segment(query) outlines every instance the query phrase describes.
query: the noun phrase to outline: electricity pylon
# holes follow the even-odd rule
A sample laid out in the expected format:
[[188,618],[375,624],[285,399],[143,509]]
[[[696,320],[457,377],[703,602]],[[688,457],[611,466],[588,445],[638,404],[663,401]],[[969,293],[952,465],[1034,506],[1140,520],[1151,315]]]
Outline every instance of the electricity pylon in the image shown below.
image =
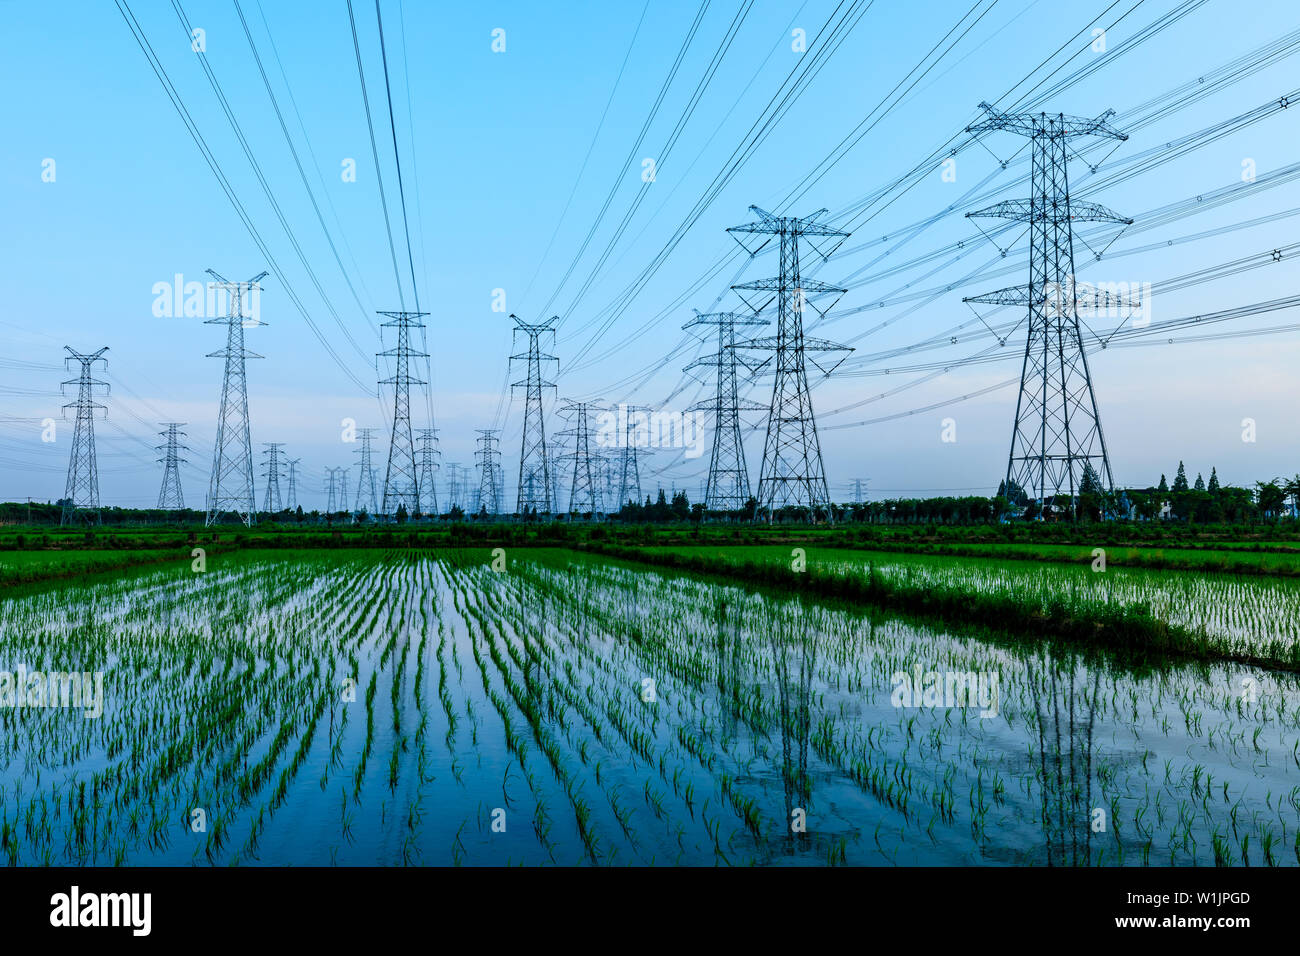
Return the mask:
[[543,410],[543,390],[556,387],[554,382],[545,380],[542,362],[555,362],[558,372],[558,357],[542,351],[540,340],[543,335],[549,335],[554,343],[556,316],[542,323],[526,324],[513,314],[509,317],[516,322],[512,334],[524,333],[529,337],[528,351],[510,355],[511,361],[526,361],[525,380],[512,383],[512,388],[525,388],[525,401],[516,513],[522,516],[531,512],[542,516],[558,509],[558,504],[551,499],[550,463],[548,459]]
[[[830,256],[809,237],[844,239],[849,233],[818,221],[826,212],[825,208],[803,218],[779,217],[752,205],[757,221],[730,228],[727,232],[778,237],[780,259],[778,276],[732,286],[756,316],[775,303],[777,310],[777,335],[745,342],[746,347],[774,351],[774,381],[758,489],[756,519],[772,520],[775,509],[791,505],[807,510],[809,521],[824,513],[828,522],[832,519],[829,493],[811,399],[806,366],[809,361],[827,376],[839,362],[826,367],[807,357],[809,353],[843,353],[851,348],[804,335],[803,310],[807,304],[823,314],[845,290],[800,275],[800,239],[824,260]],[[771,238],[751,248],[736,240],[753,257]],[[821,308],[813,303],[828,296],[836,297]]]
[[263,454],[268,456],[267,469],[263,474],[267,479],[263,508],[263,512],[270,514],[279,513],[283,508],[280,490],[281,467],[280,462],[280,451],[283,447],[283,443],[268,442],[264,444],[267,449]]
[[574,427],[559,434],[574,437],[573,453],[565,457],[573,462],[573,476],[569,504],[569,512],[580,514],[588,512],[595,518],[603,514],[598,453],[592,451],[590,435],[590,412],[600,410],[595,403],[568,401],[562,411],[562,415],[574,422]]
[[188,450],[188,446],[180,443],[179,439],[186,434],[178,429],[186,423],[164,422],[167,430],[158,434],[165,437],[165,445],[156,446],[156,450],[164,452],[165,457],[157,460],[164,463],[164,472],[157,505],[158,510],[184,510],[183,492],[179,472],[179,464],[188,460],[178,456],[180,452]]
[[361,446],[353,452],[361,455],[360,470],[357,486],[355,506],[353,510],[357,512],[366,511],[372,516],[378,514],[378,498],[374,470],[372,466],[372,445],[374,428],[358,428]]
[[447,466],[448,474],[448,512],[458,506],[464,511],[464,503],[461,499],[460,466],[455,462],[448,462]]
[[612,479],[608,490],[614,506],[620,509],[629,502],[641,505],[640,457],[650,442],[650,427],[648,415],[654,410],[648,406],[626,405],[620,404],[616,412],[615,425],[618,447],[611,454]]
[[622,456],[617,448],[603,448],[599,456],[602,501],[611,505],[611,511],[617,511],[621,506],[618,502],[620,474],[622,467]]
[[1029,325],[1006,480],[1009,495],[1014,483],[1043,505],[1048,498],[1064,493],[1073,501],[1086,469],[1099,459],[1106,489],[1113,489],[1113,478],[1081,334],[1074,274],[1072,223],[1090,221],[1130,225],[1134,221],[1097,204],[1070,198],[1067,171],[1068,140],[1090,134],[1125,141],[1128,136],[1108,124],[1113,109],[1094,119],[1057,115],[1005,113],[981,102],[988,117],[966,128],[972,134],[1004,129],[1032,139],[1031,197],[1004,201],[965,215],[1004,218],[1028,223],[1030,235],[1030,271],[1028,284],[963,299],[967,302],[1028,307]]
[[439,511],[436,491],[435,476],[440,469],[440,461],[441,453],[437,446],[437,428],[420,428],[417,439],[420,443],[419,456],[418,488],[420,503],[419,514],[439,515]]
[[737,354],[736,327],[766,326],[767,321],[758,317],[729,312],[703,314],[696,311],[696,316],[682,327],[687,330],[703,326],[717,326],[717,343],[715,355],[698,358],[683,370],[688,372],[697,367],[716,368],[716,385],[714,397],[695,404],[690,410],[711,412],[714,422],[713,445],[703,499],[706,511],[737,512],[744,508],[751,496],[741,432],[740,410],[763,410],[761,403],[740,399],[736,365],[744,365],[752,374],[759,368]]
[[225,349],[207,355],[225,359],[222,395],[217,427],[205,525],[210,527],[225,513],[235,513],[247,527],[255,521],[255,494],[246,375],[246,359],[263,357],[244,348],[244,330],[247,325],[262,325],[260,317],[249,310],[249,299],[258,295],[259,281],[269,273],[263,272],[244,283],[230,282],[209,268],[208,273],[217,280],[217,287],[226,289],[229,297],[228,313],[225,317],[208,319],[204,324],[225,324],[228,330]]
[[339,497],[337,503],[337,510],[341,512],[348,511],[348,503],[349,499],[348,490],[348,476],[350,469],[341,467],[337,470],[340,472],[340,484]]
[[296,466],[300,463],[302,458],[285,460],[289,468],[288,475],[288,488],[285,506],[287,510],[294,511],[299,505],[296,488]]
[[343,510],[336,508],[336,475],[343,469],[335,467],[326,467],[325,471],[328,477],[327,490],[327,506],[325,512],[328,515],[333,514],[338,510]]
[[96,388],[102,387],[107,396],[109,385],[93,378],[93,365],[97,361],[107,362],[102,357],[109,347],[104,347],[94,353],[82,354],[65,345],[69,354],[65,359],[65,369],[70,361],[77,360],[81,367],[78,378],[63,382],[61,386],[78,385],[77,401],[63,405],[65,417],[69,408],[76,408],[73,444],[69,464],[61,520],[64,526],[80,518],[95,524],[101,523],[100,504],[93,422],[96,408],[107,412],[107,406],[96,402],[94,398]]
[[563,443],[554,439],[549,445],[548,460],[551,470],[551,501],[555,513],[562,513],[566,510],[561,507],[562,470],[562,464],[566,459],[566,453]]
[[855,478],[850,480],[848,487],[853,495],[853,504],[863,504],[867,501],[864,495],[865,485],[869,482],[870,478]]
[[501,513],[504,498],[503,475],[500,459],[498,429],[479,429],[478,448],[474,454],[480,470],[480,477],[476,510],[486,510],[487,514],[496,515]]
[[379,383],[394,385],[394,411],[391,437],[383,495],[383,513],[394,514],[403,504],[408,515],[419,513],[420,503],[414,443],[410,419],[409,392],[411,385],[424,385],[424,381],[411,377],[410,358],[427,357],[427,353],[412,350],[409,330],[425,326],[416,319],[428,314],[424,312],[378,312],[392,320],[381,325],[398,329],[396,348],[379,353],[379,357],[391,357],[395,359],[394,376]]

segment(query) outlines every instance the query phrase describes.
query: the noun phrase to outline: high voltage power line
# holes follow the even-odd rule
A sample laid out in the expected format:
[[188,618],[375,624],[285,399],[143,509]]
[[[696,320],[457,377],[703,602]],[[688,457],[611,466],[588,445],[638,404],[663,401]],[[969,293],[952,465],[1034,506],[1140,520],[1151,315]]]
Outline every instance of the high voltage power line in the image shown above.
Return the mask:
[[[610,344],[603,339],[632,306],[632,304],[681,239],[748,158],[781,120],[870,9],[872,4],[863,0],[843,0],[836,5],[806,52],[782,83],[722,169],[689,212],[671,232],[667,242],[605,308],[594,311],[570,334],[583,337],[574,351],[574,363],[566,369],[566,375],[588,368],[615,353],[637,337],[648,333],[670,309],[661,311],[658,316],[639,323],[637,329]],[[957,284],[1022,268],[1016,258],[1007,256],[1018,235],[1013,226],[1003,230],[990,230],[988,236],[978,237],[953,248],[951,244],[901,262],[893,258],[885,269],[868,263],[840,285],[851,290],[897,276],[901,281],[910,270],[931,269],[925,275],[907,282],[900,289],[874,297],[871,302],[827,311],[809,323],[807,329],[862,313],[872,308],[904,307],[901,314],[854,335],[850,343],[878,331],[956,288],[954,283],[918,288],[929,277],[971,255],[977,247],[995,248],[999,256],[963,276]],[[1108,55],[1072,68],[1073,62],[1082,55],[1088,44],[1062,60],[1062,55],[1069,50],[1077,38],[1085,35],[1091,24],[1113,17],[1105,28],[1112,29],[1135,12],[1142,0],[1124,7],[1115,0],[993,103],[1003,110],[1021,112],[1059,94],[1128,54],[1202,7],[1205,0],[1189,0],[1178,4],[1112,47]],[[968,37],[978,40],[974,32],[996,6],[997,0],[979,0],[968,8],[926,53],[837,145],[793,186],[777,209],[776,219],[789,203],[795,202],[837,165],[890,112],[920,93],[923,85]],[[1297,94],[1293,91],[1244,112],[1114,162],[1109,160],[1109,155],[1094,159],[1094,154],[1082,149],[1073,158],[1084,159],[1088,172],[1085,187],[1075,187],[1075,203],[1087,202],[1082,197],[1147,174],[1156,168],[1249,126],[1281,113]],[[363,383],[346,367],[281,273],[214,158],[170,79],[162,69],[126,0],[116,0],[126,22],[194,141],[290,299],[335,361],[360,386]],[[397,503],[409,499],[408,511],[419,513],[425,496],[421,486],[426,470],[423,459],[417,465],[413,429],[410,427],[409,397],[395,394],[388,476],[385,477],[382,512],[394,512]],[[979,134],[962,139],[956,135],[901,177],[855,201],[824,221],[844,231],[858,222],[869,222],[921,182],[933,168],[934,159],[956,154],[974,144],[984,145]],[[1024,320],[991,324],[980,317],[953,326],[949,333],[942,333],[890,351],[860,356],[846,365],[844,375],[881,375],[882,370],[873,367],[893,357],[992,339],[1002,344],[1017,331]],[[289,221],[281,211],[250,144],[205,56],[199,62],[285,234],[327,309],[332,314],[348,342],[359,351],[357,344],[334,308],[300,246]],[[995,182],[999,174],[1027,162],[1027,157],[1015,156],[985,177],[959,203],[951,204],[940,213],[891,232],[881,239],[846,248],[842,254],[849,255],[870,249],[883,250],[874,258],[874,262],[916,238],[937,222],[987,199],[1000,191]],[[1247,196],[1258,195],[1265,190],[1291,181],[1291,169],[1262,175],[1255,181],[1197,195],[1195,202],[1185,199],[1144,220],[1128,232],[1130,236],[1158,226],[1167,225],[1181,217],[1221,206]],[[236,0],[235,9],[282,133],[291,151],[296,169],[340,271],[359,308],[361,300],[336,247],[287,126],[242,8]],[[664,160],[691,119],[752,8],[752,0],[741,0],[665,142],[660,160]],[[562,311],[557,325],[573,316],[599,277],[604,274],[617,246],[620,246],[649,191],[639,188],[621,218],[612,224],[609,240],[597,245],[594,257],[572,294],[572,303]],[[1288,244],[1153,283],[1153,288],[1166,293],[1268,266],[1270,263],[1288,262],[1294,248]],[[376,23],[402,215],[410,284],[416,308],[420,306],[380,0],[375,0]],[[364,72],[362,51],[352,4],[347,6],[385,226],[399,299],[405,310],[402,271],[382,180],[380,157]],[[1205,72],[1199,84],[1183,83],[1174,101],[1149,100],[1134,122],[1124,125],[1126,132],[1165,118],[1216,89],[1222,89],[1240,77],[1227,70],[1227,65]],[[704,0],[691,23],[679,53],[656,97],[641,132],[634,141],[628,157],[634,157],[660,113],[667,91],[675,83],[687,51],[693,48],[705,21],[708,0]],[[888,370],[890,374],[922,374],[924,379],[891,390],[887,394],[898,394],[903,389],[929,381],[935,376],[958,368],[1000,361],[999,344],[955,360],[894,365]],[[661,360],[656,360],[620,380],[629,397],[646,388],[667,365],[690,357],[691,350],[696,349],[696,361],[687,364],[701,365],[698,341],[688,335]],[[1094,330],[1084,325],[1079,332],[1091,341],[1079,341],[1079,358],[1082,359],[1097,347],[1135,347],[1148,343],[1151,332],[1128,329],[1124,325],[1108,330]],[[1236,74],[1248,74],[1294,53],[1300,30],[1285,35],[1231,62],[1237,64]],[[562,292],[595,241],[607,212],[610,208],[628,163],[620,171],[599,215],[594,218],[584,240],[551,297],[547,306]],[[1093,252],[1092,243],[1095,235],[1097,248],[1109,258],[1141,254],[1168,247],[1156,243],[1110,249],[1121,233],[1075,229],[1072,235]],[[541,426],[540,402],[532,425],[526,410],[523,424],[521,449],[526,448],[530,431],[540,436],[535,452],[541,451],[541,497],[558,499],[551,487],[556,475],[548,474],[545,429]],[[399,381],[424,385],[409,374],[409,358],[428,356],[414,350],[408,338],[404,346],[400,329],[397,347],[378,354],[396,359],[399,371],[380,383],[398,386],[395,392],[402,391]],[[623,465],[624,478],[611,484],[608,476],[603,476],[607,486],[602,490],[595,474],[602,466],[596,463],[597,454],[584,452],[584,482],[591,485],[592,513],[599,510],[593,497],[600,494],[609,499],[615,483],[622,498],[626,486],[626,464]],[[1298,210],[1279,211],[1169,241],[1187,242],[1282,219]],[[1221,323],[1291,306],[1275,300],[1223,311],[1217,318],[1196,317]],[[739,375],[732,366],[733,385],[728,389],[737,395],[730,407],[740,407],[740,392],[755,385],[761,375],[774,374],[775,367],[745,367],[745,375]],[[1275,326],[1272,329],[1252,329],[1190,337],[1178,341],[1195,341],[1281,332],[1290,326]],[[724,256],[704,274],[706,280],[716,281],[735,260],[734,256]],[[408,476],[405,495],[394,489],[391,503],[389,481],[394,469],[394,454],[399,462],[398,477]],[[178,20],[189,33],[191,23],[179,0],[171,0]],[[676,467],[682,455],[666,456],[657,473]],[[743,285],[741,274],[753,259],[743,263],[725,287]],[[700,284],[693,283],[673,302],[679,308]],[[672,389],[672,397],[690,389],[689,379],[684,378]],[[559,230],[559,223],[537,267],[539,274]],[[145,447],[143,440],[113,424],[114,430]],[[410,74],[405,75],[409,123],[411,126]],[[848,405],[823,413],[824,416],[836,415],[866,402]],[[429,402],[429,431],[432,431],[432,390],[426,388],[426,400]],[[248,432],[246,390],[243,396],[243,431]],[[524,464],[522,453],[519,500],[523,500]],[[756,317],[772,317],[762,306],[756,311]],[[618,88],[617,79],[608,99],[607,111]],[[374,484],[373,469],[364,468],[363,473]],[[589,394],[607,394],[617,390],[609,387]],[[251,507],[240,516],[252,523]],[[620,81],[627,65],[627,55],[619,69]],[[222,403],[221,422],[227,418],[226,401]],[[143,417],[128,409],[128,415],[143,423]],[[833,428],[854,427],[863,423],[836,424]],[[305,134],[306,129],[294,103],[294,111]],[[572,189],[576,191],[582,179],[581,169]],[[177,485],[179,486],[179,467],[185,460],[177,459]],[[593,410],[597,407],[590,402],[577,403]],[[218,450],[222,442],[222,429],[218,427]],[[977,50],[996,34],[986,35]],[[403,61],[405,62],[404,24],[402,38]],[[127,456],[136,453],[128,446],[123,451]],[[810,284],[814,269],[804,274]],[[590,443],[589,425],[583,443]],[[216,481],[217,463],[214,461],[213,481]],[[640,33],[640,19],[632,41]],[[267,502],[271,501],[271,488],[267,488]],[[361,497],[361,482],[357,485],[358,499]],[[1173,332],[1178,326],[1160,327]],[[597,343],[605,350],[596,355]],[[721,406],[716,398],[709,407]],[[549,505],[558,511],[558,500]],[[562,222],[570,204],[565,203]],[[414,154],[414,135],[409,146]],[[969,392],[966,398],[985,391]],[[1300,177],[1300,164],[1297,164],[1296,177]],[[603,125],[598,123],[596,137]],[[633,465],[633,471],[639,476],[639,470]],[[209,521],[213,520],[209,503]],[[247,483],[251,496],[252,482]],[[575,484],[579,478],[575,467]],[[963,60],[975,51],[969,50]],[[740,432],[739,421],[734,430]]]

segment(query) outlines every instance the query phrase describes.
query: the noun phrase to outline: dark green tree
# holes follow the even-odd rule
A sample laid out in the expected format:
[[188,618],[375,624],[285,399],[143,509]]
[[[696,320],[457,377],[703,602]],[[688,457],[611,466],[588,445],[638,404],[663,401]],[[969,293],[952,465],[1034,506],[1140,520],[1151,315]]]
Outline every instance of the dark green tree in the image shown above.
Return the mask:
[[1286,493],[1275,479],[1267,482],[1256,482],[1256,494],[1258,506],[1266,517],[1277,518],[1285,503]]
[[1189,491],[1189,487],[1185,472],[1184,463],[1180,461],[1172,490],[1177,493]]

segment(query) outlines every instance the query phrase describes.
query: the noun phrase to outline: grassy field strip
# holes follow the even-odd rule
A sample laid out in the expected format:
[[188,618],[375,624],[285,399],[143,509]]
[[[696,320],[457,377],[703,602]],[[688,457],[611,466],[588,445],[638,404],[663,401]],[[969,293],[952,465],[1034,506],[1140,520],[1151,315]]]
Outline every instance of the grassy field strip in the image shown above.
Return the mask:
[[[1110,567],[1103,573],[1094,572],[1089,564],[1070,566],[1006,560],[808,548],[806,554],[809,568],[840,574],[865,574],[869,567],[884,578],[908,588],[930,588],[1016,598],[1046,610],[1055,603],[1078,608],[1081,615],[1107,608],[1133,608],[1151,612],[1158,620],[1213,640],[1223,653],[1275,658],[1282,661],[1300,661],[1300,582]],[[699,548],[648,549],[650,554],[676,554],[724,563],[748,561],[789,568],[792,560],[790,548]]]
[[1070,544],[1035,543],[932,542],[899,540],[875,542],[841,550],[864,550],[882,554],[911,554],[955,557],[996,558],[1090,566],[1098,548],[1104,549],[1108,565],[1157,570],[1185,571],[1256,576],[1300,577],[1300,545],[1231,544],[1173,545],[1144,544],[1135,546],[1098,543]]

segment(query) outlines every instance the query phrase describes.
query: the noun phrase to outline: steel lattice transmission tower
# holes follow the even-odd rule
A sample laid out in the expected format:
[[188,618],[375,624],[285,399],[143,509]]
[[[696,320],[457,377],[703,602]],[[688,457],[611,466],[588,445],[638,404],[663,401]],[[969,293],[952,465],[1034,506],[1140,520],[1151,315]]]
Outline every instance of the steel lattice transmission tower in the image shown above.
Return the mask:
[[268,457],[267,464],[267,470],[263,473],[267,480],[263,508],[263,512],[270,514],[278,513],[284,509],[280,491],[281,468],[280,451],[283,447],[283,443],[268,442],[264,444],[267,450],[263,454]]
[[186,434],[178,429],[186,423],[164,422],[167,431],[158,433],[165,438],[165,445],[156,446],[156,450],[164,452],[165,457],[157,460],[164,463],[164,472],[157,505],[158,510],[184,510],[183,492],[179,472],[179,464],[188,460],[180,457],[180,452],[189,448],[178,440]]
[[509,317],[516,322],[513,334],[525,333],[529,340],[527,351],[510,355],[511,361],[526,361],[525,380],[512,383],[512,388],[525,388],[525,403],[516,512],[522,516],[532,512],[539,515],[546,515],[558,510],[558,503],[552,499],[551,462],[548,457],[543,410],[543,390],[556,388],[555,383],[544,379],[543,363],[555,362],[558,372],[558,358],[541,350],[541,337],[548,334],[554,344],[556,316],[542,323],[526,324],[513,314]]
[[489,514],[496,515],[502,512],[504,496],[504,478],[500,457],[498,429],[479,429],[475,456],[480,472],[477,502],[479,510],[485,510]]
[[82,354],[65,345],[68,355],[65,359],[65,368],[70,361],[78,361],[81,367],[78,378],[63,382],[61,386],[78,385],[77,401],[63,405],[65,417],[69,408],[76,408],[73,444],[68,469],[61,521],[64,525],[83,517],[91,523],[101,523],[99,491],[93,423],[96,408],[107,412],[107,407],[94,401],[95,388],[102,388],[106,396],[110,386],[93,378],[93,365],[97,361],[107,362],[102,357],[109,347],[104,347],[94,353]]
[[706,511],[733,512],[742,510],[750,499],[751,493],[741,433],[740,410],[761,410],[764,405],[740,399],[736,365],[744,365],[751,373],[757,370],[737,353],[736,328],[767,325],[766,319],[729,312],[703,314],[696,311],[696,317],[684,325],[683,329],[707,326],[717,326],[717,346],[715,355],[698,358],[683,370],[688,372],[697,367],[716,368],[716,387],[714,397],[695,404],[691,409],[711,412],[714,423],[713,445],[703,499]]
[[428,353],[413,350],[410,340],[410,329],[425,327],[418,319],[428,314],[424,312],[378,312],[392,321],[383,323],[381,327],[395,327],[397,331],[397,343],[395,348],[379,353],[379,357],[391,357],[395,359],[394,376],[379,383],[394,385],[394,411],[391,438],[383,494],[383,513],[393,515],[403,504],[408,515],[419,513],[420,501],[414,441],[410,418],[409,393],[411,385],[424,385],[424,381],[411,377],[410,358],[427,357]]
[[298,507],[296,476],[296,468],[302,459],[287,459],[286,463],[288,467],[288,487],[285,505],[286,509],[293,511]]
[[[357,430],[362,446],[353,452],[361,455],[360,470],[357,486],[355,506],[353,510],[357,512],[366,511],[372,516],[378,513],[378,495],[374,470],[372,466],[372,445],[374,428],[368,427]],[[367,497],[369,501],[369,508],[365,504]]]
[[573,476],[568,511],[579,514],[589,512],[594,518],[603,514],[603,505],[599,453],[592,451],[590,432],[590,412],[600,410],[595,403],[568,401],[561,413],[574,422],[574,427],[559,433],[564,436],[572,436],[574,440],[573,451],[565,458],[573,462]]
[[341,472],[343,469],[335,467],[327,467],[325,470],[328,477],[327,490],[327,505],[325,513],[328,515],[333,514],[338,510],[343,510],[336,507],[337,502],[336,493],[336,481],[337,473]]
[[249,527],[254,522],[256,506],[245,362],[263,357],[244,348],[244,327],[263,324],[254,309],[249,315],[249,301],[259,294],[259,281],[269,273],[263,272],[244,283],[230,282],[209,268],[208,273],[217,280],[217,287],[225,289],[230,299],[226,317],[209,319],[204,324],[223,324],[227,326],[226,347],[207,356],[225,359],[222,395],[218,419],[205,525],[212,526],[223,514],[234,513]]
[[650,442],[650,421],[648,416],[653,410],[650,406],[627,405],[620,404],[616,412],[615,425],[617,436],[617,447],[611,453],[611,480],[608,484],[608,491],[614,507],[620,509],[630,502],[641,505],[640,460]]
[[438,500],[436,490],[435,475],[440,469],[441,453],[437,446],[437,428],[420,428],[417,438],[419,445],[419,462],[418,485],[420,504],[419,514],[439,515]]
[[1005,113],[981,102],[988,117],[966,128],[972,134],[1002,129],[1032,138],[1031,198],[1004,201],[966,216],[996,217],[1028,223],[1030,235],[1030,272],[1028,284],[967,298],[965,302],[1028,307],[1029,327],[1006,479],[1008,497],[1016,486],[1042,504],[1051,497],[1065,492],[1073,501],[1086,467],[1092,465],[1108,490],[1113,490],[1113,478],[1081,334],[1074,274],[1072,223],[1086,221],[1131,224],[1131,220],[1097,204],[1070,198],[1067,171],[1068,140],[1082,136],[1101,136],[1122,141],[1128,137],[1109,124],[1111,110],[1094,119],[1058,115]]
[[[779,242],[779,276],[732,286],[757,316],[774,303],[778,312],[776,336],[748,341],[746,347],[774,351],[774,382],[758,490],[756,519],[765,516],[770,521],[776,508],[791,505],[807,509],[811,521],[821,512],[831,521],[830,498],[810,394],[806,365],[810,361],[826,375],[837,363],[826,368],[807,356],[811,353],[844,353],[851,348],[804,335],[803,310],[808,304],[823,314],[845,290],[800,275],[800,239],[824,260],[833,250],[822,252],[815,239],[846,238],[849,233],[818,221],[828,211],[823,209],[803,218],[779,217],[752,205],[751,209],[759,218],[754,222],[730,228],[727,232],[769,236],[753,249],[736,240],[752,257],[775,236]],[[829,296],[836,297],[820,308],[813,303]]]
[[461,484],[461,466],[455,462],[449,462],[447,466],[449,478],[448,487],[448,511],[458,506],[465,511],[465,502],[461,500],[462,491]]
[[616,512],[621,507],[617,501],[620,490],[619,484],[623,460],[623,456],[617,448],[609,449],[602,449],[598,459],[599,463],[602,501],[612,506],[610,510]]
[[552,440],[549,447],[548,459],[551,469],[551,496],[555,513],[562,513],[565,509],[561,508],[562,471],[562,464],[566,459],[567,455],[563,443],[557,440]]

